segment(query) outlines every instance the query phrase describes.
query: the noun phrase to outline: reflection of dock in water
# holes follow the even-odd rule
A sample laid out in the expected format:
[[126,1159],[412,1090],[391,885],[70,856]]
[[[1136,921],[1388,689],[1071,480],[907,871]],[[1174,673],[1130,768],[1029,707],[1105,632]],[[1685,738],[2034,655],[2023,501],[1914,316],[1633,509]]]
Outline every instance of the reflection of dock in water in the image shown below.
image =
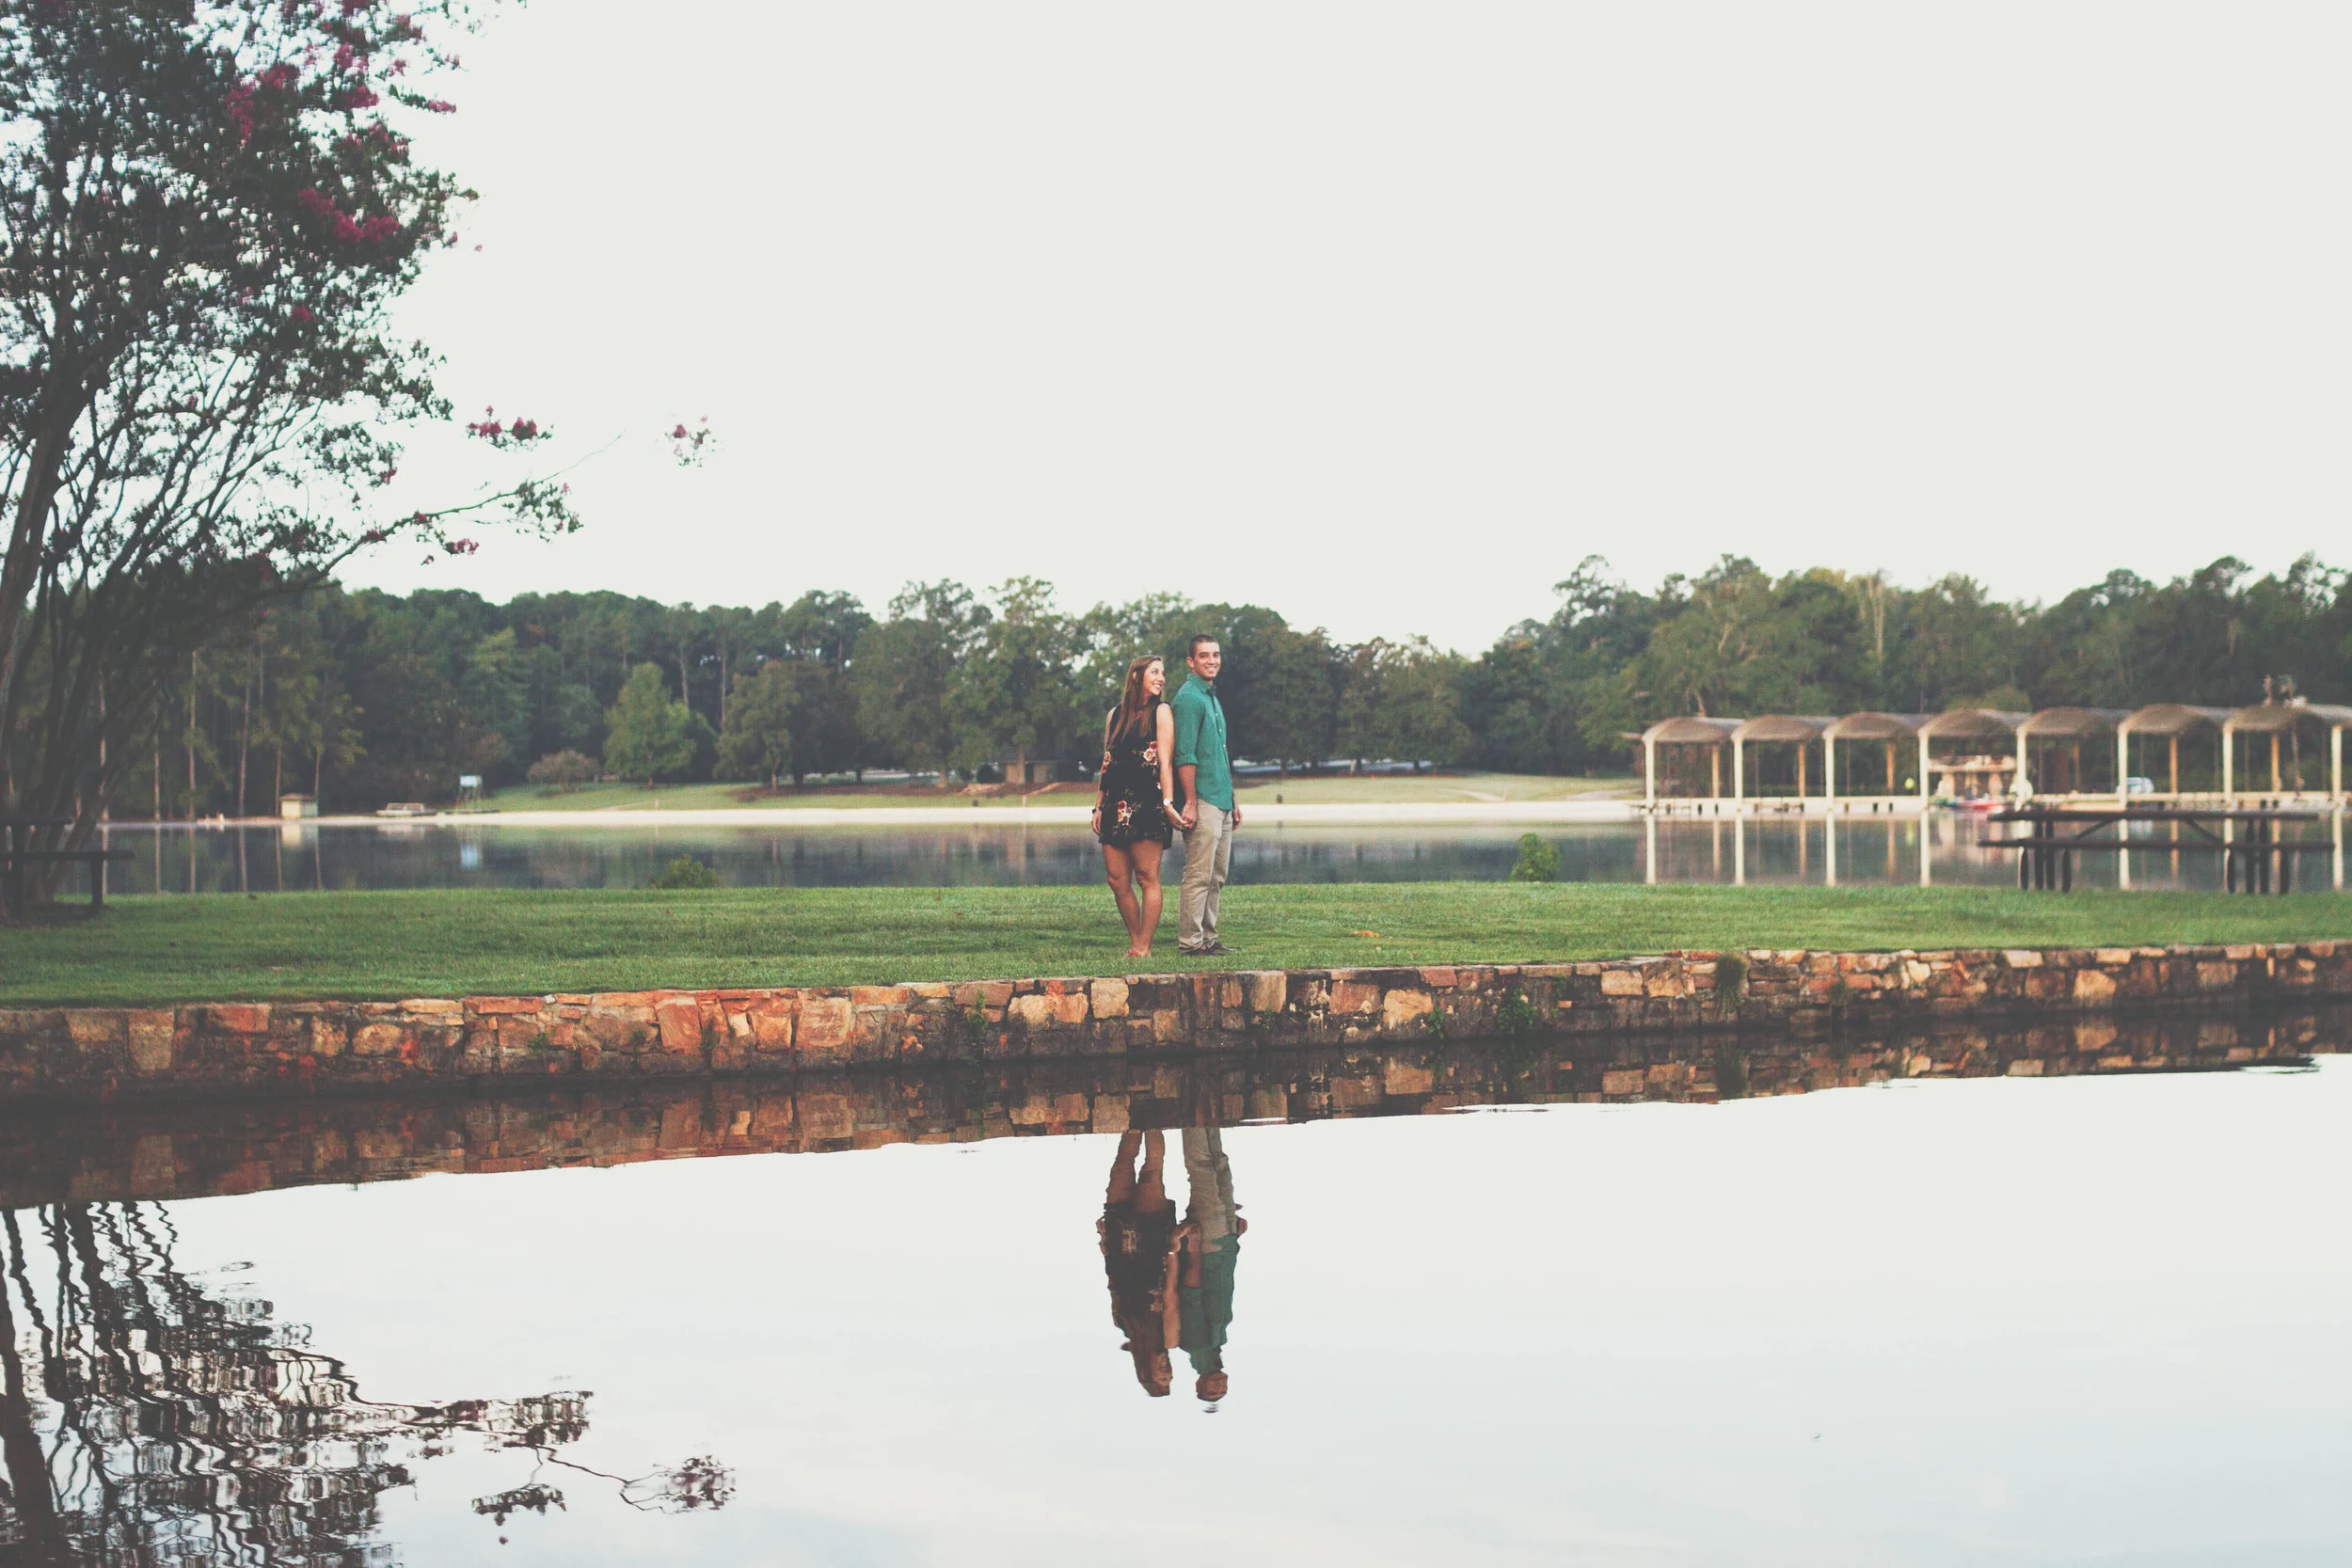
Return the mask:
[[1695,1103],[1924,1079],[2204,1070],[2299,1062],[2352,1040],[2352,1007],[2337,1006],[2215,1017],[2089,1015],[1816,1037],[1623,1036],[1531,1041],[1432,1041],[1428,1046],[1238,1053],[1169,1059],[1077,1058],[556,1089],[485,1097],[436,1094],[84,1111],[27,1106],[0,1121],[0,1205],[218,1196],[297,1186],[756,1153],[848,1151],[901,1143],[969,1142],[999,1137],[1443,1113],[1491,1105],[1661,1101]]

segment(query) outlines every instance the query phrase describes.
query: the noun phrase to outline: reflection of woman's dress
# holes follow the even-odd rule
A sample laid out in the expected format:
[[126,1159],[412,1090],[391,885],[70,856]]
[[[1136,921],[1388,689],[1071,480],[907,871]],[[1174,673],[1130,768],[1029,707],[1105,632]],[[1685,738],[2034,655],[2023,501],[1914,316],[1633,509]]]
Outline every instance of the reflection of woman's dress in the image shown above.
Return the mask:
[[1164,1299],[1168,1260],[1173,1249],[1176,1216],[1172,1204],[1140,1212],[1131,1201],[1105,1205],[1101,1239],[1115,1323],[1129,1340],[1131,1348],[1140,1358],[1167,1351]]
[[1160,759],[1157,744],[1157,715],[1160,705],[1156,704],[1126,730],[1108,735],[1102,766],[1102,820],[1097,837],[1105,846],[1123,847],[1147,840],[1166,846],[1171,841],[1172,828],[1162,806]]

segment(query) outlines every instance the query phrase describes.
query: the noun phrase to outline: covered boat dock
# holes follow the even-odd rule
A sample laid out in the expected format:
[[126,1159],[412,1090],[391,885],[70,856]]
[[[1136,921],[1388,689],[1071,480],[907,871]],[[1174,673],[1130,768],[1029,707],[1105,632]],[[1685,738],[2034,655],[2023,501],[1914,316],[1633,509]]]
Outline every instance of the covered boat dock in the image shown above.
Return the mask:
[[1968,707],[1931,715],[1866,711],[1837,717],[1770,714],[1754,717],[1682,716],[1661,721],[1641,733],[1645,809],[1654,812],[1746,813],[1924,810],[1932,804],[2003,804],[2036,800],[2219,803],[2345,800],[2342,736],[2352,721],[2352,706],[2289,701],[2233,708],[2162,703],[2131,710],[2065,706],[2021,713]]

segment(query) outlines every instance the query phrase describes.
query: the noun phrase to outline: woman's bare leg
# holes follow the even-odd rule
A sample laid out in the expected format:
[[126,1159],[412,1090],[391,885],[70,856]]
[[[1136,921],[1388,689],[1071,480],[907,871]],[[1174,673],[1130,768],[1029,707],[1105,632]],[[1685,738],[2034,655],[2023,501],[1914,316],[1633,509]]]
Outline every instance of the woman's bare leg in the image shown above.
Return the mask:
[[1136,884],[1137,913],[1131,927],[1132,940],[1129,957],[1149,958],[1152,941],[1161,922],[1164,895],[1160,876],[1160,867],[1164,847],[1154,841],[1141,840],[1128,850]]
[[[1172,1206],[1166,1194],[1163,1176],[1163,1164],[1165,1154],[1165,1136],[1160,1131],[1152,1130],[1142,1134],[1142,1166],[1133,1189],[1137,1211],[1151,1211]],[[1122,1152],[1127,1147],[1126,1140],[1135,1134],[1122,1134]]]
[[1131,954],[1139,939],[1137,935],[1139,912],[1134,889],[1132,885],[1135,870],[1131,849],[1104,844],[1102,850],[1107,879],[1129,936]]
[[1141,1135],[1135,1131],[1121,1133],[1106,1192],[1106,1204],[1125,1203],[1136,1194],[1136,1184],[1134,1164],[1141,1142]]

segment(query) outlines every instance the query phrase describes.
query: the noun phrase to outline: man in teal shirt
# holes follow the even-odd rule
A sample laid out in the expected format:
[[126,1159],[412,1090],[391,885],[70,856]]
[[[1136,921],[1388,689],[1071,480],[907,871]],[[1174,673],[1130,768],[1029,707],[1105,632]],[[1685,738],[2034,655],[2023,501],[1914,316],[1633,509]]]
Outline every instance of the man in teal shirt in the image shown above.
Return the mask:
[[1186,662],[1190,674],[1171,703],[1174,724],[1173,761],[1183,807],[1179,821],[1185,833],[1184,865],[1180,887],[1179,951],[1197,956],[1216,956],[1229,952],[1217,936],[1217,899],[1228,876],[1232,832],[1241,826],[1241,814],[1234,801],[1225,718],[1215,687],[1221,669],[1221,648],[1216,638],[1198,634],[1191,639]]

